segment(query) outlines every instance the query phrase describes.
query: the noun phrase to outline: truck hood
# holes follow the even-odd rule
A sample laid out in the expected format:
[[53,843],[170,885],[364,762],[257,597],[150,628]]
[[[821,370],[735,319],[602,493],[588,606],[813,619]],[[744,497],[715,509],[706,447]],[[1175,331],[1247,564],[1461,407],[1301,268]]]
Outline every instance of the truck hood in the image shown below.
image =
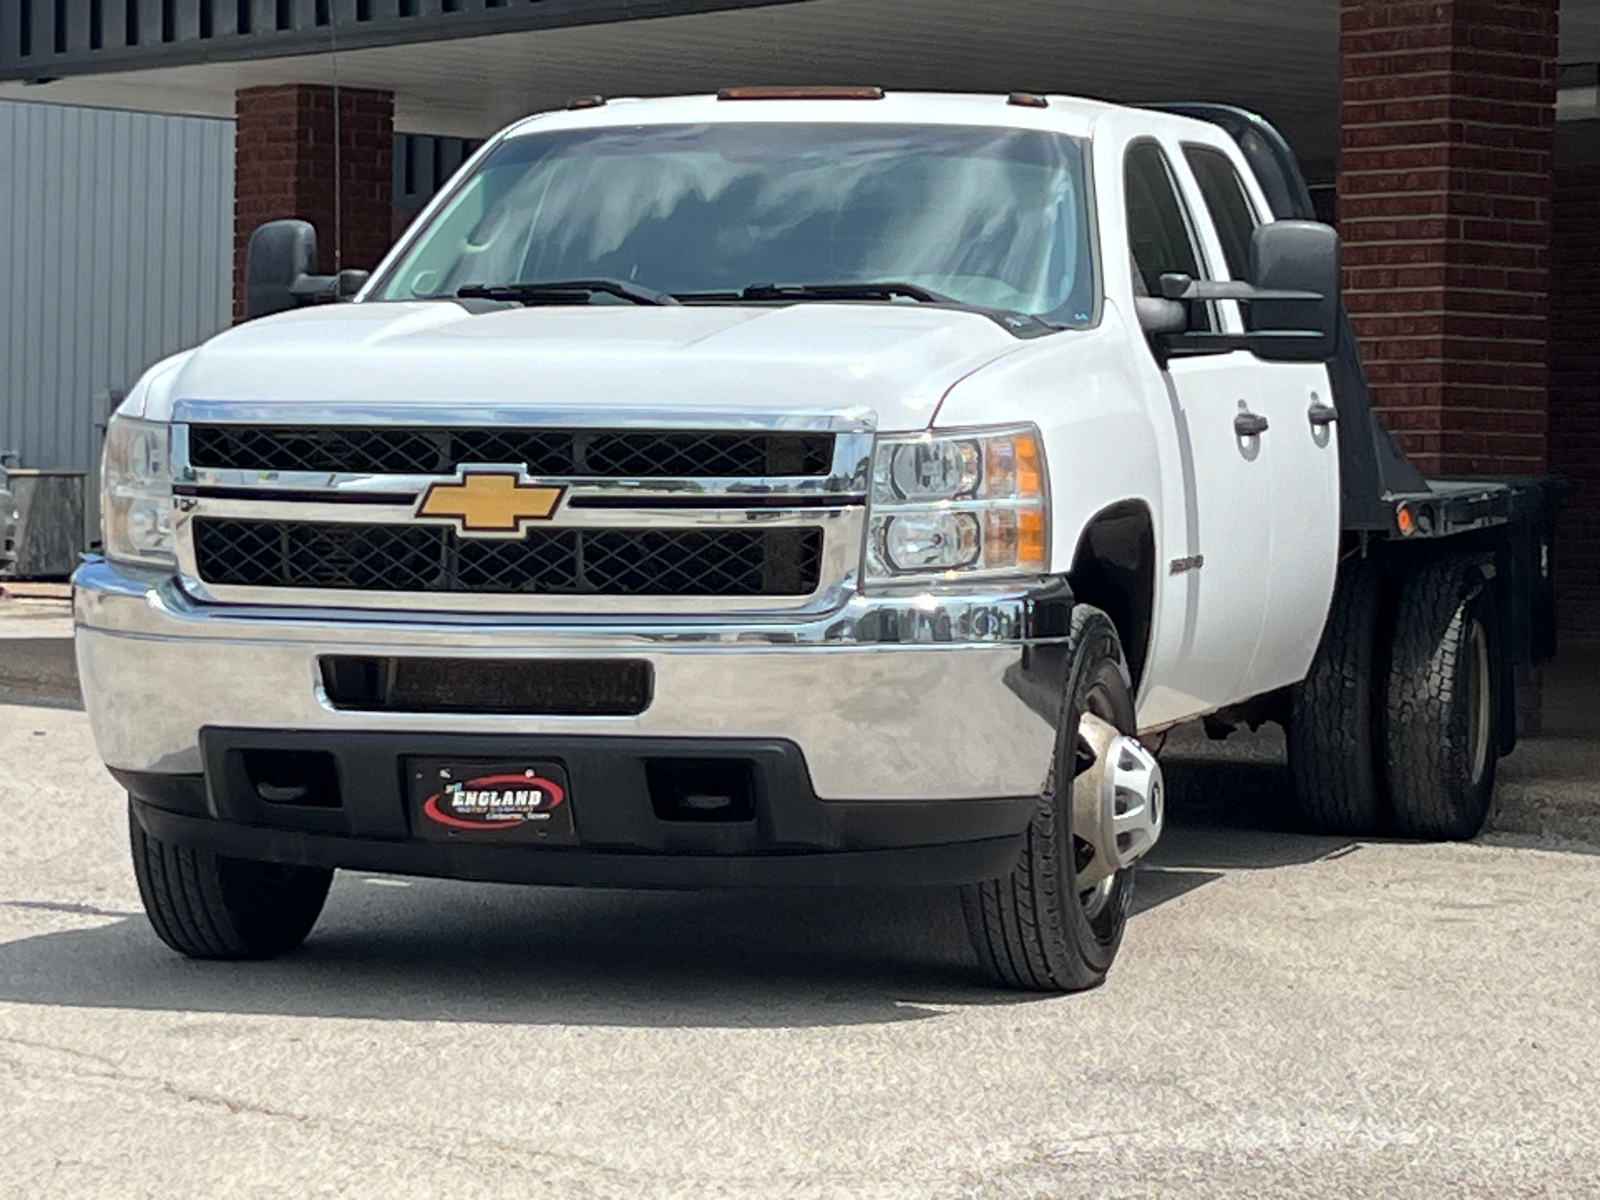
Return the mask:
[[145,417],[168,420],[178,400],[377,406],[550,407],[565,410],[645,409],[670,413],[872,411],[883,431],[926,428],[948,388],[976,369],[1026,344],[983,315],[915,305],[813,303],[766,307],[705,306],[471,307],[453,301],[329,305],[254,321],[222,333],[187,355],[152,370],[140,400]]

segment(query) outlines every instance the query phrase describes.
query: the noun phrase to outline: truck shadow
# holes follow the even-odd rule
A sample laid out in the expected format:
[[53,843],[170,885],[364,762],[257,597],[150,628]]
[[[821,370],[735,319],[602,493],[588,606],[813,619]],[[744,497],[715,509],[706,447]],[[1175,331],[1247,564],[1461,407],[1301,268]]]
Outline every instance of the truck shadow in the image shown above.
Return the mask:
[[[1107,1004],[1110,995],[1060,999],[1001,992],[984,984],[969,946],[958,896],[951,889],[700,893],[589,891],[480,885],[341,874],[319,927],[301,951],[271,963],[202,963],[183,960],[158,943],[142,915],[23,900],[7,906],[114,919],[94,927],[38,935],[0,945],[0,1002],[132,1009],[571,1026],[719,1027],[841,1026],[927,1019],[955,1006],[1051,1002]],[[1131,939],[1168,904],[1238,869],[1271,869],[1327,856],[1339,843],[1218,820],[1203,801],[1209,788],[1233,786],[1209,777],[1212,764],[1174,772],[1174,822],[1138,887]]]

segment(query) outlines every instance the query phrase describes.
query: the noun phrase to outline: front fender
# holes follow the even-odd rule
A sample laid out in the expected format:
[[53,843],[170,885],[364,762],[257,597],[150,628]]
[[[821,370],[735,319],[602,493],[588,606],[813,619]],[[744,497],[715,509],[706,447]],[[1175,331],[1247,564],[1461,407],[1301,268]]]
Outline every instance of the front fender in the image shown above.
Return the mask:
[[[1070,572],[1083,534],[1097,515],[1114,506],[1135,501],[1157,515],[1163,510],[1158,431],[1128,360],[1127,334],[1110,323],[1089,331],[1066,331],[1040,340],[967,376],[950,389],[935,415],[934,429],[1030,422],[1038,426],[1043,437],[1050,494],[1052,572]],[[1156,522],[1158,562],[1161,523]]]

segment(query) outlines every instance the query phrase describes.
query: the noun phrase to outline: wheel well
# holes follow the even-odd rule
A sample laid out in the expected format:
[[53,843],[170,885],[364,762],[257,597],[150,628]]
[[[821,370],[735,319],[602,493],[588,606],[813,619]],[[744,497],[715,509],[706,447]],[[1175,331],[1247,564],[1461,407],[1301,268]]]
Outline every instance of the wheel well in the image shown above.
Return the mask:
[[1145,504],[1128,500],[1109,507],[1097,514],[1081,535],[1068,577],[1075,599],[1103,610],[1111,618],[1121,639],[1135,689],[1140,681],[1149,645],[1154,605],[1155,551],[1152,514]]

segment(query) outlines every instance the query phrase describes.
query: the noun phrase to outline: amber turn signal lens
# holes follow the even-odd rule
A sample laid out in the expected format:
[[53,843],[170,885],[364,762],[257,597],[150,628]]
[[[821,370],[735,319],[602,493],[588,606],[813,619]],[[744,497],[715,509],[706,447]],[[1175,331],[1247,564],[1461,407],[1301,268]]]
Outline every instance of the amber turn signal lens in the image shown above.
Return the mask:
[[1047,549],[1045,544],[1044,515],[1041,510],[1021,510],[1017,515],[1017,568],[1024,570],[1045,571],[1047,559]]
[[1016,481],[1016,493],[1019,498],[1043,498],[1042,474],[1039,450],[1034,434],[1029,433],[1017,434],[1015,443]]

